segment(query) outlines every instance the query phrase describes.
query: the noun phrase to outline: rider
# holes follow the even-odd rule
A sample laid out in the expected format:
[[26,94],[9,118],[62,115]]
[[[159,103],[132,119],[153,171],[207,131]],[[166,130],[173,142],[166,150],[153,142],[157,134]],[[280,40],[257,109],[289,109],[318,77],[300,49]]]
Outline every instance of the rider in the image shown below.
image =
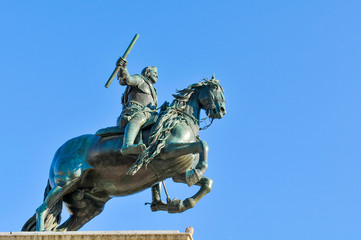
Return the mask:
[[117,125],[125,128],[123,143],[121,150],[122,155],[134,154],[138,154],[145,151],[146,147],[143,143],[138,144],[134,144],[135,139],[140,129],[153,114],[156,114],[157,102],[157,93],[153,84],[157,82],[158,74],[157,68],[153,66],[149,66],[143,69],[141,73],[130,76],[126,67],[127,63],[126,59],[119,59],[116,66],[120,66],[118,77],[120,85],[127,85],[126,89],[122,97],[122,102],[123,110],[117,121]]

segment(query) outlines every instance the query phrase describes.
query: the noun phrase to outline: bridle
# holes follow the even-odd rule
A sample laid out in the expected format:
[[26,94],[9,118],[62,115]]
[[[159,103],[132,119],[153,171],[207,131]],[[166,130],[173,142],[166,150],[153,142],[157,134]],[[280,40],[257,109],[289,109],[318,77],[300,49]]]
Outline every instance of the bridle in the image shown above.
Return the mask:
[[[200,130],[204,130],[208,128],[208,127],[212,125],[214,118],[212,118],[209,116],[211,111],[214,109],[216,109],[216,105],[215,102],[220,100],[222,99],[216,99],[218,98],[214,95],[213,91],[209,91],[209,99],[207,105],[203,108],[205,109],[207,113],[207,117],[200,120],[202,121],[199,122],[203,122],[210,118],[211,120],[211,122],[207,125],[201,128],[198,129]],[[222,93],[224,93],[224,91],[222,87],[219,84],[215,83],[209,83],[211,84],[207,85],[209,88],[218,87],[222,90]]]

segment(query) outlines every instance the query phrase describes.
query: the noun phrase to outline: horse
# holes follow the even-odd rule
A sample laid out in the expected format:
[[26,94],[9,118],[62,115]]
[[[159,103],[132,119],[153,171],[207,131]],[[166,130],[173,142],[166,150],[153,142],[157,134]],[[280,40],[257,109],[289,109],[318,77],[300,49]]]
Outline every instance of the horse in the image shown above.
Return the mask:
[[[159,191],[154,187],[156,194],[153,198],[152,211],[162,210],[171,213],[179,213],[194,207],[199,200],[211,190],[213,181],[203,175],[208,167],[208,148],[207,143],[198,137],[201,108],[205,110],[208,117],[212,119],[221,119],[226,113],[224,91],[213,75],[212,79],[205,79],[182,90],[177,90],[173,102],[161,111],[157,121],[151,128],[141,130],[137,139],[147,144],[146,152],[137,156],[123,156],[120,151],[122,144],[123,136],[118,134],[86,134],[69,140],[56,151],[50,169],[48,182],[44,195],[44,201],[33,216],[24,224],[22,231],[75,231],[79,229],[96,216],[101,213],[107,201],[113,197],[130,195],[144,190],[153,186],[160,186],[160,182],[170,177],[176,182],[186,183],[190,186],[195,185],[200,186],[199,192],[184,200],[168,200],[166,204],[160,199]],[[60,225],[63,201],[70,214],[69,218]]]

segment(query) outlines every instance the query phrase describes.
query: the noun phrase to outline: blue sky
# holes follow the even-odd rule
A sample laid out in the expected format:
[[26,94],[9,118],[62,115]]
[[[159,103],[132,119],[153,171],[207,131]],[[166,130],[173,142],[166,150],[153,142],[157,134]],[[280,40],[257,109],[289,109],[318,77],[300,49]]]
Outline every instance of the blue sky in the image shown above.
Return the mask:
[[[144,203],[151,200],[150,189],[128,197],[115,198],[108,202],[102,214],[83,227],[84,231],[105,230],[184,230],[188,225],[195,228],[194,239],[278,239],[361,239],[361,209],[360,160],[361,152],[361,34],[360,1],[354,1],[140,1],[35,1],[13,1],[3,0],[0,4],[0,93],[1,199],[0,231],[18,231],[41,203],[53,154],[67,139],[87,133],[94,133],[101,128],[114,125],[121,110],[120,98],[124,88],[114,82],[108,90],[103,86],[114,68],[116,59],[122,54],[136,32],[141,35],[128,58],[128,68],[131,74],[139,73],[144,66],[153,65],[158,67],[159,79],[156,85],[160,102],[171,101],[174,92],[215,73],[225,91],[227,115],[199,135],[210,145],[209,168],[204,175],[214,180],[214,188],[194,208],[182,214],[152,213]],[[185,198],[193,194],[198,188],[166,181],[171,198]]]

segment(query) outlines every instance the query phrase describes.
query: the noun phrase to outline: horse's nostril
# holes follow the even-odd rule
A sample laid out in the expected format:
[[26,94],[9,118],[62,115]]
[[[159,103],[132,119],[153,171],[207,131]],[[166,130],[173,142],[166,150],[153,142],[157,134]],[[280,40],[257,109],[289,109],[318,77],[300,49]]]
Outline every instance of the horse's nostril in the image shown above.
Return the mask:
[[220,110],[223,114],[225,111],[226,110],[222,107],[221,106]]
[[212,110],[213,114],[216,114],[217,113],[216,109],[214,109]]

